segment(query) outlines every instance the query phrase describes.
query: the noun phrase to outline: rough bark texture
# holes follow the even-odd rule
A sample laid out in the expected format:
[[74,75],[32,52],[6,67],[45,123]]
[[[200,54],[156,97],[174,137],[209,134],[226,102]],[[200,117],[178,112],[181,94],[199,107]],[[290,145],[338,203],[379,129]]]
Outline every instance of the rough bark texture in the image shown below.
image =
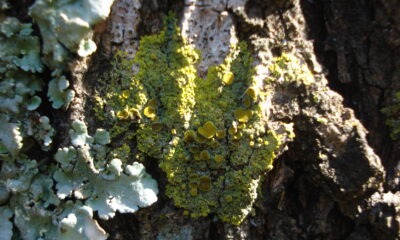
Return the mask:
[[[272,104],[275,119],[295,122],[296,140],[288,146],[288,151],[277,160],[275,168],[267,174],[262,193],[255,206],[255,214],[238,227],[234,227],[212,218],[190,219],[183,217],[181,209],[176,209],[171,201],[162,196],[157,204],[134,215],[122,215],[101,224],[111,233],[113,239],[323,239],[397,239],[399,232],[399,211],[400,197],[398,183],[397,155],[399,150],[399,143],[390,140],[380,109],[389,104],[399,83],[397,74],[399,37],[399,23],[398,3],[378,1],[222,1],[187,1],[183,4],[170,1],[121,1],[115,3],[108,24],[107,30],[101,37],[105,56],[109,57],[114,49],[122,49],[134,55],[137,49],[140,36],[158,32],[162,26],[162,19],[168,11],[174,11],[179,17],[183,35],[204,55],[198,67],[200,74],[204,74],[208,67],[222,62],[229,50],[230,44],[239,41],[247,41],[254,52],[255,65],[267,67],[273,56],[292,49],[306,61],[318,80],[314,85],[308,86],[292,84],[284,88],[276,86]],[[165,181],[154,163],[148,165],[163,187]],[[352,108],[368,131],[355,119]],[[327,85],[344,96],[344,102],[340,95],[330,90]],[[261,70],[256,72],[261,78],[265,73]],[[313,102],[316,95],[319,100]]]
[[[257,77],[264,77],[272,58],[290,50],[304,60],[315,76],[316,82],[310,85],[291,83],[284,86],[275,83],[271,104],[273,119],[278,121],[293,122],[296,138],[277,159],[273,170],[266,174],[260,195],[254,207],[254,213],[239,226],[233,226],[222,222],[213,216],[196,219],[185,217],[182,209],[175,208],[172,201],[164,196],[166,180],[155,159],[147,159],[145,163],[147,169],[158,182],[160,188],[159,201],[150,207],[128,215],[119,214],[112,220],[99,222],[110,235],[110,239],[347,239],[398,239],[400,232],[400,196],[398,159],[400,142],[391,140],[381,109],[393,103],[393,96],[400,88],[399,70],[400,40],[400,5],[398,1],[368,0],[347,1],[251,0],[206,0],[164,1],[116,0],[106,25],[98,27],[97,41],[101,47],[92,58],[78,61],[72,66],[73,86],[77,94],[69,110],[69,119],[85,119],[93,129],[100,124],[89,113],[93,107],[91,98],[98,79],[102,76],[115,50],[123,49],[133,56],[137,50],[141,36],[157,33],[162,28],[164,16],[171,10],[180,18],[182,33],[194,47],[202,51],[202,62],[197,66],[200,75],[204,75],[209,66],[221,63],[229,51],[230,44],[243,40],[249,44],[254,57]],[[61,119],[58,131],[68,131]]]
[[[192,45],[201,50],[203,58],[197,69],[203,75],[208,67],[222,62],[229,50],[230,43],[245,41],[251,46],[255,60],[255,65],[267,68],[273,57],[290,50],[294,51],[306,61],[318,80],[314,85],[308,86],[292,84],[285,87],[276,87],[273,99],[274,119],[294,122],[296,138],[288,147],[288,151],[279,157],[273,170],[267,174],[262,193],[255,206],[255,213],[238,227],[225,224],[212,217],[193,219],[183,217],[182,210],[175,208],[171,200],[163,197],[164,175],[157,169],[157,163],[147,163],[149,170],[159,181],[161,188],[160,200],[157,204],[134,215],[119,215],[112,220],[100,223],[111,233],[112,239],[341,239],[397,239],[399,232],[399,211],[400,197],[398,183],[397,155],[399,150],[399,143],[390,140],[380,109],[389,104],[399,83],[397,74],[399,37],[399,7],[397,2],[369,1],[222,1],[185,1],[185,3],[169,1],[116,1],[105,32],[99,36],[103,44],[102,53],[96,55],[82,86],[90,90],[90,85],[100,73],[96,68],[103,58],[109,58],[115,49],[123,49],[133,56],[137,49],[140,36],[156,33],[161,29],[164,15],[170,10],[179,16],[182,32]],[[327,85],[344,96],[344,102],[340,95],[330,90]],[[368,130],[354,117],[353,110]],[[261,70],[256,72],[261,78],[265,73]],[[320,100],[314,102],[315,96]]]

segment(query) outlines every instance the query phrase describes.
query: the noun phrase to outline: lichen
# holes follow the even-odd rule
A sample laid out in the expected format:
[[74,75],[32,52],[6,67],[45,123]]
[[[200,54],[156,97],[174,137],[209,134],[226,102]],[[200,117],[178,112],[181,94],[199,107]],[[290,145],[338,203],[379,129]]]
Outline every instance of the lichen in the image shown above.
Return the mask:
[[[166,187],[166,195],[174,200],[175,205],[184,209],[192,217],[206,216],[212,213],[217,214],[223,221],[239,225],[249,213],[257,196],[257,190],[263,174],[272,168],[273,162],[288,134],[283,124],[276,124],[273,128],[269,123],[268,87],[265,82],[258,82],[253,76],[252,59],[245,42],[231,47],[231,51],[222,64],[210,67],[205,79],[199,77],[195,67],[200,57],[200,53],[187,44],[181,36],[174,17],[167,16],[163,30],[158,35],[146,36],[141,39],[139,50],[133,60],[127,60],[121,53],[117,53],[113,68],[106,81],[108,85],[102,89],[98,89],[98,107],[96,111],[100,119],[108,119],[114,126],[111,130],[113,138],[125,131],[131,139],[133,135],[126,132],[134,123],[138,127],[135,135],[138,149],[148,156],[158,159],[160,168],[165,172],[168,183]],[[139,66],[138,72],[133,76],[130,70],[133,63]]]
[[283,53],[281,56],[274,58],[273,63],[269,67],[271,75],[268,80],[272,81],[276,81],[280,83],[290,83],[292,82],[297,83],[301,83],[307,85],[311,84],[316,80],[312,74],[305,63],[304,63],[292,53]]
[[12,232],[13,225],[11,221],[10,222],[12,215],[13,217],[13,213],[11,209],[7,207],[0,207],[0,216],[2,220],[0,223],[0,232],[2,233],[0,237],[0,240],[9,240],[13,237],[12,236],[13,230]]
[[[42,115],[47,101],[41,98],[48,82],[48,96],[54,109],[67,106],[74,96],[74,92],[69,87],[69,82],[66,77],[68,62],[73,58],[58,59],[60,50],[67,56],[73,56],[58,43],[40,46],[40,38],[36,36],[30,23],[21,23],[17,18],[6,17],[3,12],[0,16],[0,100],[0,209],[1,221],[0,225],[1,239],[106,239],[108,235],[99,225],[94,217],[94,211],[103,219],[113,217],[116,211],[125,213],[136,211],[139,207],[148,206],[157,200],[157,183],[146,173],[142,164],[128,160],[127,149],[123,146],[112,150],[106,145],[111,141],[108,132],[99,128],[92,138],[82,122],[73,122],[70,134],[72,145],[59,149],[53,159],[49,152],[55,150],[52,137],[56,134],[49,117]],[[33,8],[41,4],[56,6],[73,6],[79,13],[74,12],[73,16],[74,20],[92,18],[95,14],[98,20],[104,19],[108,13],[103,4],[111,4],[111,1],[57,1],[37,0]],[[44,11],[32,9],[32,16],[51,25],[49,30],[40,27],[44,43],[49,43],[45,35],[56,28],[60,35],[64,30],[53,17],[72,18],[71,11],[62,11],[56,16],[43,14],[51,9]],[[94,49],[89,39],[77,50],[79,55],[86,55]],[[74,26],[69,25],[69,31],[79,35],[69,35],[67,41],[74,39],[78,41],[84,35]],[[50,69],[52,73],[52,80],[42,79]],[[92,25],[83,26],[85,32],[91,32]],[[0,8],[6,7],[2,1]]]
[[[57,0],[52,1],[48,0],[36,0],[29,10],[29,13],[34,21],[39,27],[42,38],[42,59],[45,65],[52,70],[52,79],[49,84],[47,95],[52,103],[52,107],[56,109],[63,107],[67,107],[74,97],[75,93],[69,86],[71,82],[65,77],[69,67],[68,63],[73,59],[71,52],[85,58],[97,50],[96,44],[92,41],[93,32],[92,28],[108,16],[113,0],[94,1],[80,0],[75,1]],[[32,71],[42,68],[42,63],[36,54],[29,54],[18,62],[19,64]],[[30,62],[40,63],[33,68],[25,64]]]
[[23,141],[28,142],[27,139],[33,139],[42,146],[42,150],[48,150],[51,143],[54,130],[49,122],[49,118],[41,115],[36,111],[43,101],[39,96],[44,86],[44,82],[40,77],[39,73],[43,72],[44,66],[40,59],[40,49],[39,38],[32,35],[33,30],[30,24],[24,24],[14,17],[0,17],[0,40],[2,43],[0,47],[0,149],[4,149],[3,156],[9,155],[15,159],[22,149],[22,148],[29,149],[29,144],[23,145]]
[[64,70],[68,66],[64,63],[70,59],[70,52],[77,53],[82,57],[90,55],[96,50],[96,46],[92,39],[93,32],[92,28],[98,23],[102,21],[108,16],[113,0],[94,1],[80,0],[75,1],[57,0],[52,1],[46,0],[36,0],[34,4],[30,7],[30,14],[35,22],[38,24],[43,38],[43,49],[44,61],[47,66],[54,69],[58,68]]
[[60,164],[60,168],[55,171],[53,177],[56,182],[56,191],[59,199],[64,199],[68,197],[72,197],[76,199],[86,199],[86,205],[98,213],[101,218],[106,219],[113,217],[116,211],[123,213],[134,212],[140,207],[149,206],[157,200],[156,194],[158,193],[157,183],[146,173],[142,164],[136,162],[129,164],[127,159],[114,158],[114,155],[108,155],[109,151],[106,146],[110,141],[109,133],[102,129],[97,129],[94,137],[89,135],[85,124],[81,121],[73,121],[70,133],[72,146],[59,149],[55,156],[56,161]]
[[64,75],[63,76],[61,71],[55,70],[57,71],[53,71],[52,76],[53,77],[50,81],[48,85],[48,91],[47,95],[52,103],[52,107],[56,109],[58,109],[64,106],[68,106],[70,102],[71,102],[75,95],[75,92],[71,89],[69,89],[70,83]]
[[94,217],[95,211],[101,219],[108,219],[114,216],[117,211],[123,213],[131,213],[136,211],[141,207],[149,206],[157,200],[157,183],[145,170],[143,165],[123,158],[124,147],[119,150],[111,151],[108,147],[110,140],[109,133],[102,129],[97,129],[93,137],[89,134],[84,122],[76,120],[72,124],[72,128],[69,133],[72,146],[60,147],[54,157],[55,164],[51,163],[47,166],[42,166],[36,161],[23,154],[19,153],[12,159],[6,159],[1,155],[3,161],[0,172],[0,202],[7,205],[0,207],[0,214],[5,220],[0,226],[10,238],[13,232],[13,225],[19,230],[22,239],[106,239],[108,234],[101,228]]

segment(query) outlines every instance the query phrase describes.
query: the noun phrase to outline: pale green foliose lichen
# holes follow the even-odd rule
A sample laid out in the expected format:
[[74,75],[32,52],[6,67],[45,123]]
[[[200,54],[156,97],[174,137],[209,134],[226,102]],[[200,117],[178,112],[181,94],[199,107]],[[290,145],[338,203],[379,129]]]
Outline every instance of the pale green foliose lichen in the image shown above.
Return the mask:
[[[108,219],[114,216],[117,211],[123,213],[131,213],[136,211],[141,207],[146,207],[157,201],[158,190],[156,181],[146,172],[142,164],[121,158],[124,155],[119,155],[109,149],[107,145],[110,141],[109,133],[102,129],[97,129],[93,137],[88,133],[86,125],[81,121],[74,121],[70,133],[70,140],[73,145],[60,148],[54,156],[57,165],[50,164],[47,168],[41,168],[37,162],[20,153],[13,159],[2,158],[0,177],[0,199],[3,204],[10,202],[1,208],[0,214],[4,215],[4,220],[0,227],[12,233],[13,225],[19,230],[22,239],[106,239],[108,235],[98,224],[92,214],[97,211],[99,218]],[[12,217],[12,221],[6,220]],[[11,215],[7,209],[11,211]]]
[[22,138],[20,130],[18,124],[14,123],[10,123],[5,115],[0,115],[0,138],[1,144],[5,149],[3,150],[7,150],[13,157],[17,156],[23,144],[22,143],[23,138]]
[[7,0],[0,0],[0,10],[8,10],[10,8],[9,4]]
[[0,30],[2,43],[0,47],[1,64],[0,71],[2,73],[7,69],[14,69],[19,68],[26,72],[30,72],[34,73],[43,71],[43,65],[40,59],[40,51],[39,40],[36,36],[31,36],[32,31],[31,24],[21,24],[18,19],[11,17],[7,17],[1,20]]
[[[98,23],[104,20],[108,16],[113,0],[104,0],[100,1],[88,0],[36,0],[30,9],[30,14],[39,27],[43,41],[42,46],[42,59],[46,66],[53,70],[52,75],[53,79],[50,81],[47,95],[52,103],[52,107],[57,109],[63,107],[67,107],[72,100],[75,94],[73,90],[69,88],[70,82],[64,75],[68,68],[68,64],[72,59],[72,53],[75,53],[82,57],[90,56],[97,48],[92,39],[93,33],[93,27]],[[19,64],[23,64],[29,60],[35,60],[36,55],[28,55],[29,58],[21,60]]]
[[83,235],[87,239],[105,240],[108,236],[104,230],[100,228],[96,221],[93,221],[93,210],[89,207],[83,206],[78,208],[73,212],[69,213],[66,217],[61,220],[58,225],[59,233],[57,239],[71,240],[72,239],[82,239]]
[[145,170],[143,165],[137,162],[129,163],[125,160],[113,158],[108,161],[106,152],[108,152],[105,145],[109,143],[110,139],[108,133],[99,128],[93,138],[88,133],[85,124],[80,121],[73,121],[70,133],[72,146],[65,148],[59,149],[55,157],[56,161],[60,163],[60,169],[56,170],[53,176],[56,182],[56,189],[57,195],[61,200],[71,196],[77,199],[85,199],[85,204],[98,213],[101,218],[106,219],[114,216],[116,211],[123,213],[131,213],[136,211],[140,207],[149,206],[157,200],[157,196],[158,191],[157,184]]
[[12,215],[11,228],[11,235],[18,238],[18,234],[13,233],[13,229],[18,228],[22,239],[36,239],[40,236],[39,232],[49,230],[51,229],[41,224],[43,220],[42,218],[45,214],[47,217],[45,222],[49,225],[51,225],[51,219],[54,214],[52,211],[48,211],[47,208],[51,206],[58,206],[59,202],[58,200],[52,192],[52,180],[47,176],[39,172],[36,161],[29,159],[26,155],[19,154],[17,158],[12,161],[3,159],[0,175],[0,183],[5,186],[8,193],[7,199],[8,205],[4,206],[11,210]]
[[44,66],[40,59],[40,47],[38,37],[31,35],[32,31],[31,24],[22,24],[16,18],[6,17],[2,16],[0,20],[0,40],[2,43],[0,47],[0,149],[5,150],[11,157],[15,158],[22,148],[23,139],[32,138],[43,145],[42,149],[48,149],[52,141],[54,130],[49,123],[49,119],[45,116],[41,116],[36,111],[42,101],[38,95],[44,86],[44,82],[36,75],[44,70]]
[[64,106],[68,106],[70,102],[71,102],[75,95],[75,92],[71,89],[69,89],[69,84],[70,86],[69,80],[67,80],[60,70],[55,70],[57,71],[53,71],[52,76],[53,77],[50,81],[48,85],[48,90],[47,95],[52,103],[52,107],[56,109],[58,109]]
[[[119,52],[105,88],[99,90],[97,115],[102,119],[107,119],[118,127],[112,127],[112,137],[125,132],[133,124],[137,124],[136,141],[141,152],[159,160],[159,166],[165,172],[168,182],[166,189],[167,196],[173,199],[175,205],[184,209],[184,213],[194,217],[206,216],[213,213],[218,215],[223,221],[239,225],[250,212],[257,197],[257,190],[263,174],[272,168],[273,161],[281,148],[282,142],[287,141],[289,137],[284,124],[271,127],[269,123],[269,109],[268,86],[263,82],[258,82],[253,76],[252,59],[245,42],[232,47],[230,52],[223,63],[208,70],[207,76],[203,79],[198,76],[195,66],[200,57],[199,52],[194,50],[181,36],[175,19],[169,15],[166,20],[164,29],[157,35],[143,37],[140,42],[140,46],[133,61],[128,60]],[[129,72],[133,63],[139,66],[139,72],[134,76]],[[133,138],[132,134],[127,134],[127,139]]]
[[[125,212],[135,212],[139,207],[147,206],[156,201],[157,184],[145,171],[143,165],[114,158],[119,156],[105,146],[111,140],[107,131],[98,129],[93,138],[89,135],[84,124],[80,122],[74,122],[71,132],[71,141],[73,145],[59,150],[55,157],[60,166],[51,164],[47,166],[26,155],[33,147],[39,145],[44,152],[50,149],[55,132],[48,117],[42,116],[36,111],[42,102],[39,93],[44,89],[44,83],[37,74],[45,70],[40,55],[39,39],[32,35],[31,24],[22,24],[15,18],[0,17],[0,38],[2,42],[0,54],[0,153],[1,167],[0,174],[1,234],[2,239],[20,238],[25,239],[106,239],[107,235],[93,217],[93,211],[97,211],[102,218],[113,217],[116,211]],[[69,89],[69,82],[64,76],[61,68],[53,70],[53,79],[49,84],[49,95],[54,107],[59,108],[72,100],[73,91]],[[114,201],[107,201],[109,196],[114,196]],[[74,202],[66,199],[74,198]],[[87,166],[86,161],[92,163]]]
[[104,0],[100,1],[88,0],[36,0],[30,9],[30,14],[34,20],[39,26],[43,40],[43,46],[44,62],[51,68],[60,68],[62,69],[66,67],[65,61],[68,60],[69,51],[76,53],[83,57],[91,54],[96,50],[96,46],[92,39],[93,32],[92,28],[98,23],[104,20],[109,14],[113,0]]
[[27,196],[24,196],[19,199],[16,199],[20,205],[15,207],[14,212],[14,223],[20,231],[20,238],[29,240],[44,239],[63,239],[67,240],[72,239],[83,239],[87,240],[94,239],[103,240],[107,239],[108,235],[98,224],[96,220],[93,217],[93,212],[91,208],[86,206],[82,206],[82,203],[78,201],[77,202],[67,201],[57,205],[57,211],[49,211],[43,206],[35,206],[33,207],[25,206],[21,204],[24,199],[36,204],[41,202],[41,199],[28,198]]
[[[66,107],[75,95],[69,87],[69,81],[64,77],[71,54],[72,45],[76,46],[73,51],[81,56],[86,56],[96,50],[90,37],[93,25],[107,17],[112,1],[38,1],[34,4],[32,12],[39,11],[41,5],[62,6],[63,10],[48,16],[41,12],[40,20],[52,22],[47,29],[40,27],[44,44],[41,50],[39,38],[33,35],[31,24],[22,23],[17,19],[0,14],[0,101],[0,225],[1,239],[104,239],[108,236],[92,216],[96,210],[102,218],[112,217],[116,211],[125,212],[133,212],[156,201],[157,187],[156,183],[145,171],[143,165],[128,160],[125,147],[112,150],[105,146],[111,141],[107,131],[98,128],[93,137],[89,135],[83,122],[74,122],[70,134],[72,145],[58,150],[53,163],[46,152],[50,150],[55,132],[48,117],[40,114],[42,101],[41,96],[47,82],[40,79],[46,67],[50,68],[53,77],[48,86],[48,95],[54,108]],[[45,34],[53,35],[56,26],[59,35],[64,20],[74,23],[86,21],[90,27],[76,25],[76,35],[70,35],[65,39],[71,42],[65,50],[59,43],[52,45],[45,45],[51,43]],[[7,8],[7,1],[1,1],[0,6],[2,10]],[[79,10],[78,12],[68,9],[67,5]],[[114,201],[107,201],[110,196],[114,197]],[[73,32],[73,24],[68,29]],[[84,36],[88,37],[83,40],[78,39]],[[39,159],[28,155],[32,153]],[[60,56],[65,56],[58,62]],[[41,53],[46,54],[42,59]]]
[[13,226],[11,220],[11,216],[12,218],[13,214],[12,210],[8,207],[7,206],[5,207],[1,206],[3,207],[0,207],[0,220],[1,218],[0,225],[0,240],[10,240],[12,237],[12,230]]

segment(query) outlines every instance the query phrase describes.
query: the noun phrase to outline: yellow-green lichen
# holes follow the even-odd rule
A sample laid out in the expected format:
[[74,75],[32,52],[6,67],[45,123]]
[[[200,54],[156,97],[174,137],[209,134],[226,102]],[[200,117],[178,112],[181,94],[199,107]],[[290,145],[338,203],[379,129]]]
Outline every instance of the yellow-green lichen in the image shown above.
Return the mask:
[[238,121],[238,122],[245,123],[249,121],[251,119],[252,115],[252,114],[251,110],[242,108],[237,108],[234,113],[235,117]]
[[207,139],[211,139],[212,138],[216,135],[217,131],[217,129],[213,123],[209,121],[202,126],[197,129],[198,133],[203,137]]
[[185,209],[185,213],[193,217],[206,216],[211,213],[216,213],[222,220],[234,224],[240,224],[250,211],[257,196],[257,188],[263,174],[272,168],[273,161],[286,133],[277,134],[269,126],[266,111],[266,102],[267,90],[253,78],[252,61],[245,42],[232,47],[230,52],[222,64],[210,67],[205,79],[198,77],[195,66],[200,57],[198,52],[185,42],[176,26],[176,20],[170,16],[166,18],[164,30],[156,35],[143,37],[140,42],[140,47],[134,59],[130,64],[138,64],[139,72],[133,76],[126,73],[132,68],[123,57],[112,70],[110,86],[99,92],[103,95],[102,106],[104,110],[117,113],[124,111],[131,113],[132,109],[137,110],[136,117],[124,114],[122,118],[108,114],[103,114],[116,121],[117,130],[112,131],[119,134],[133,123],[137,124],[136,140],[139,150],[150,157],[158,159],[160,168],[165,172],[168,182],[166,189],[167,196],[173,199],[175,205]]
[[300,82],[306,85],[310,85],[315,81],[314,77],[308,68],[306,64],[301,62],[294,54],[290,53],[283,53],[282,55],[274,59],[273,64],[270,65],[269,69],[273,77],[268,80],[283,82]]

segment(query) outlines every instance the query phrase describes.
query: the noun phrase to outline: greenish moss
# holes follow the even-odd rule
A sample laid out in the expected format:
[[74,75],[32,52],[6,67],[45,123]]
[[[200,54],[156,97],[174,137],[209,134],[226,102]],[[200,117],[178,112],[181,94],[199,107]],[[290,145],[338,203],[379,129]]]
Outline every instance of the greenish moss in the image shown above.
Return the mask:
[[[198,77],[195,66],[201,55],[184,41],[181,36],[174,17],[170,16],[166,18],[164,29],[157,35],[142,37],[139,49],[133,60],[128,60],[119,52],[107,80],[108,86],[99,91],[97,114],[103,120],[111,120],[116,126],[111,131],[113,137],[125,132],[131,138],[132,134],[126,132],[132,124],[137,124],[136,139],[139,151],[158,160],[160,168],[165,172],[168,183],[166,187],[166,195],[173,199],[176,206],[185,209],[184,213],[193,217],[199,217],[214,213],[222,220],[234,224],[240,224],[250,212],[257,195],[257,189],[263,174],[271,168],[277,152],[288,135],[284,124],[282,133],[278,134],[268,127],[268,89],[265,83],[259,83],[253,78],[252,59],[245,42],[232,47],[230,52],[222,64],[210,68],[205,79]],[[131,64],[137,64],[140,70],[134,75],[130,74]]]

